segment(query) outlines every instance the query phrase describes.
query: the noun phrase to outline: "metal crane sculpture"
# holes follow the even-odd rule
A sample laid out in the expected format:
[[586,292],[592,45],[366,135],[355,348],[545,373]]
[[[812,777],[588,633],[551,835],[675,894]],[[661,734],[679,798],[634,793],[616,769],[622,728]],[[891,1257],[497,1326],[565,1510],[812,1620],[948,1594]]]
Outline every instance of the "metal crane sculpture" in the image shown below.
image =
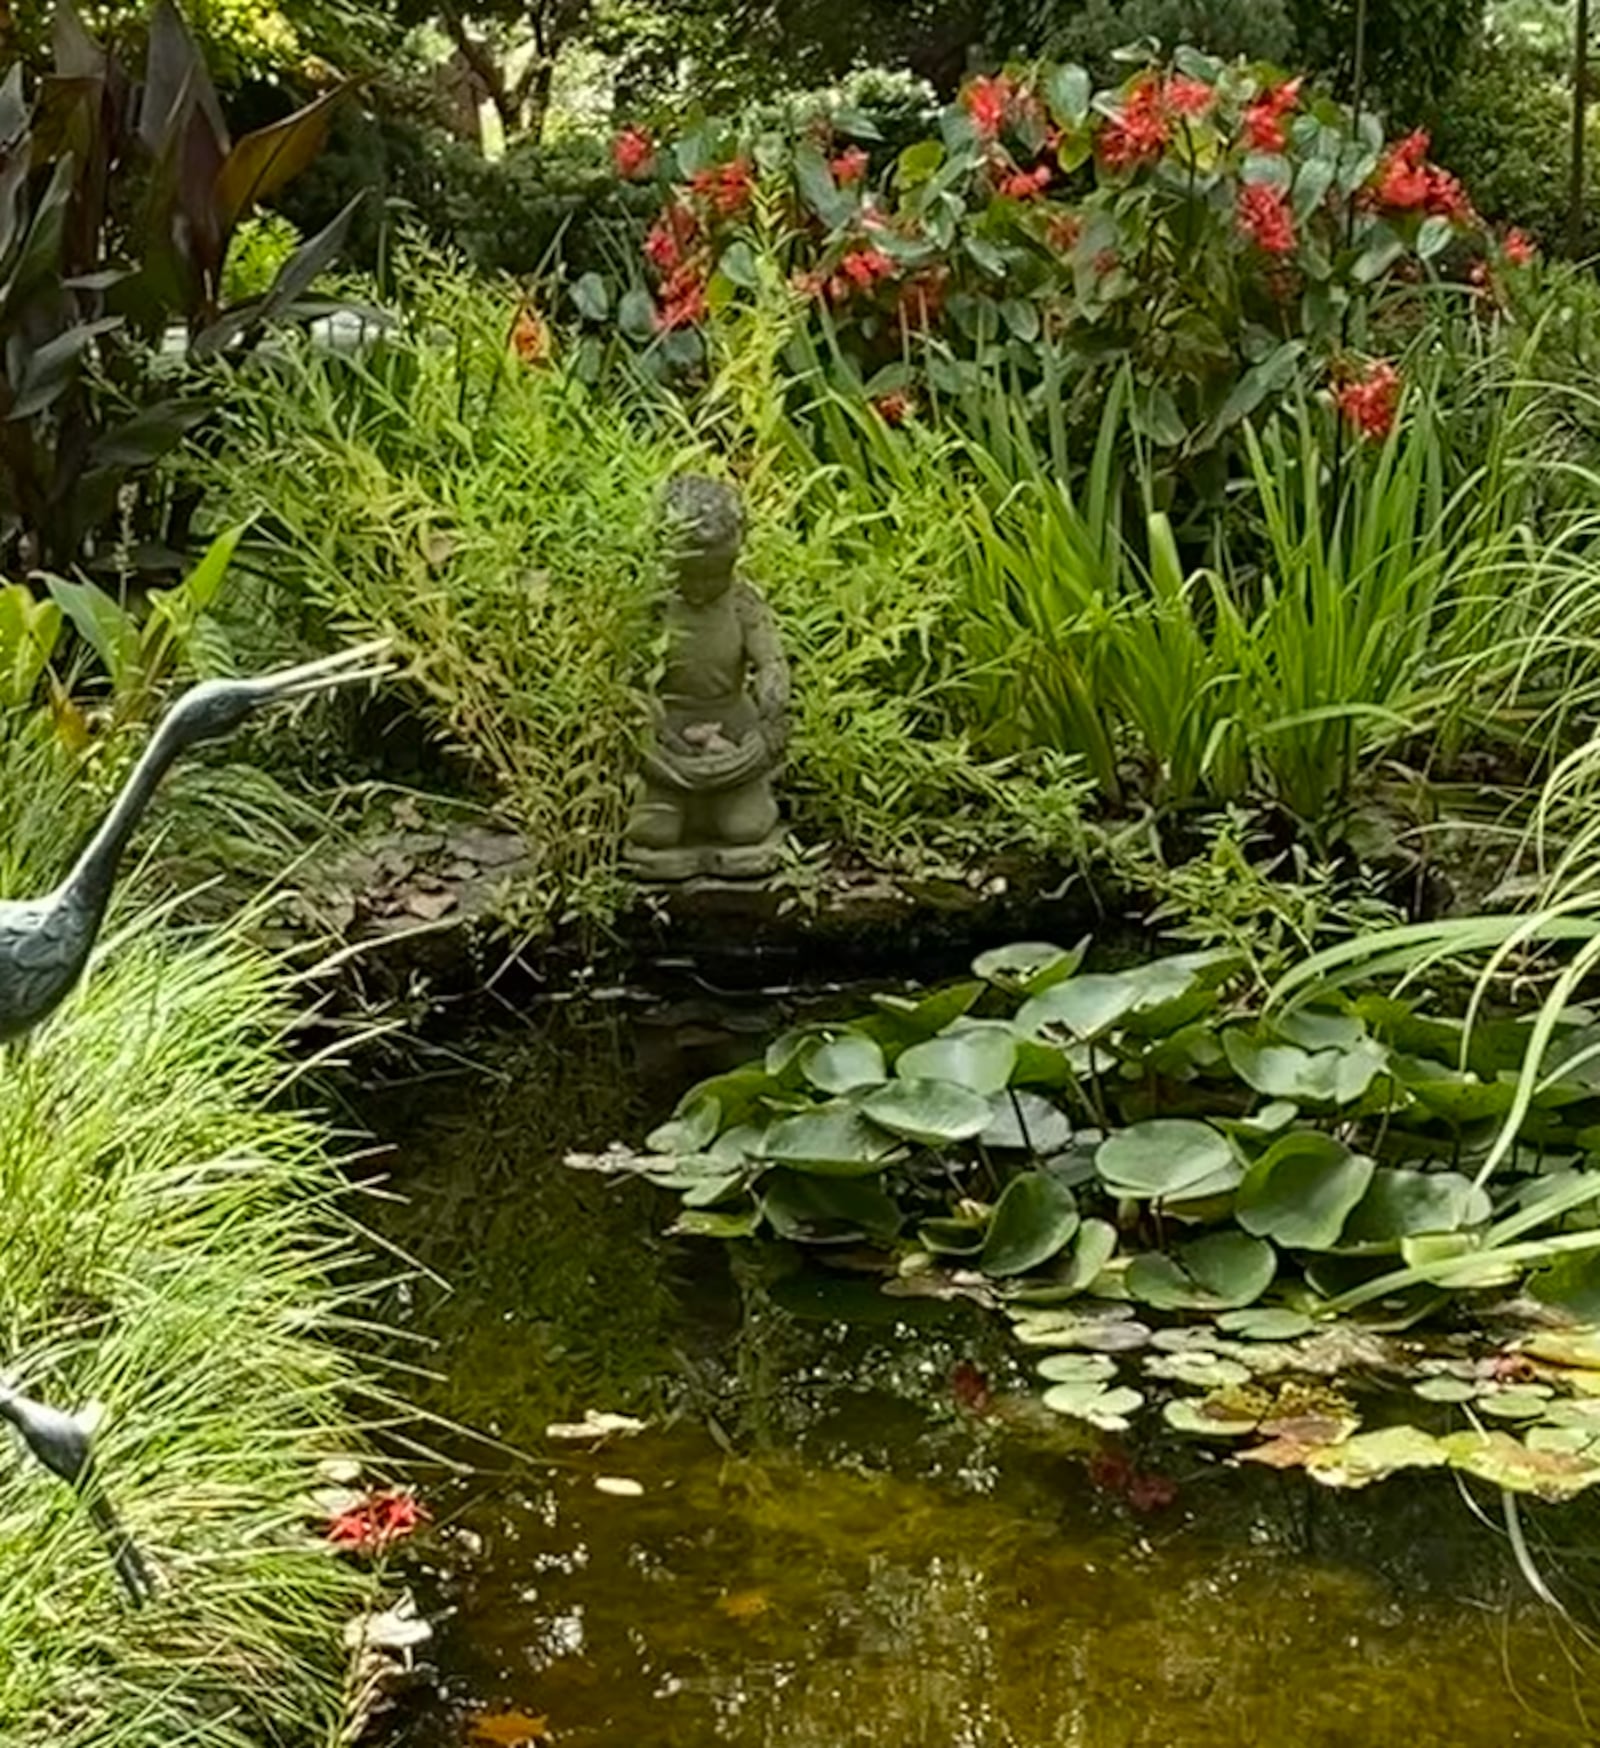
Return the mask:
[[41,1465],[73,1487],[84,1502],[122,1584],[134,1606],[141,1606],[152,1593],[152,1583],[142,1557],[122,1526],[100,1484],[93,1462],[93,1425],[87,1416],[69,1415],[23,1395],[6,1382],[0,1380],[0,1417],[14,1427],[33,1456]]
[[261,706],[380,676],[392,670],[381,658],[388,645],[377,641],[310,663],[252,679],[204,682],[187,691],[164,717],[105,820],[64,880],[40,900],[0,900],[0,1045],[19,1038],[48,1016],[76,986],[87,964],[107,909],[123,853],[166,772],[182,753],[200,743],[225,737]]

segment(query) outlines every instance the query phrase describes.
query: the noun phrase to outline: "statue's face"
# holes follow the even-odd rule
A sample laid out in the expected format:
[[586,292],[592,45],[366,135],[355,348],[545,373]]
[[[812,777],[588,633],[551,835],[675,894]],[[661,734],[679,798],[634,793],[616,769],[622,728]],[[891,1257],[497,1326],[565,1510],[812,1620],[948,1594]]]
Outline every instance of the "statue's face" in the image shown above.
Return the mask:
[[672,564],[675,587],[685,600],[694,605],[706,605],[716,600],[731,586],[737,553],[736,545],[709,545],[689,539],[680,544],[673,555]]

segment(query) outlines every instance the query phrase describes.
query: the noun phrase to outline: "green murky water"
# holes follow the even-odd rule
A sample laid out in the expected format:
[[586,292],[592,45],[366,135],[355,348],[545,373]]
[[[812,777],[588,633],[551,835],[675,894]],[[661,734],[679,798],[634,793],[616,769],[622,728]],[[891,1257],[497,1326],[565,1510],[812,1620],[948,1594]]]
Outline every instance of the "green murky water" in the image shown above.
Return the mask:
[[[574,1012],[477,1076],[376,1098],[362,1115],[401,1144],[385,1227],[437,1276],[402,1289],[393,1310],[427,1344],[406,1356],[435,1375],[423,1388],[429,1407],[498,1443],[439,1430],[430,1442],[473,1470],[423,1479],[437,1522],[413,1572],[420,1601],[438,1616],[439,1691],[402,1711],[399,1740],[413,1748],[462,1743],[476,1714],[541,1717],[560,1748],[1214,1748],[1479,1748],[1596,1742],[1584,1712],[1599,1667],[1573,1629],[1530,1600],[1495,1526],[1479,1521],[1450,1484],[1422,1476],[1349,1497],[1320,1492],[1300,1477],[1237,1472],[1189,1445],[1104,1449],[1032,1412],[1024,1372],[992,1321],[920,1307],[913,1322],[851,1327],[796,1314],[811,1292],[772,1256],[730,1264],[720,1248],[663,1239],[664,1210],[646,1191],[563,1170],[561,1153],[640,1133],[688,1082],[752,1047],[693,1018],[664,1028]],[[594,1408],[647,1416],[651,1430],[592,1451],[548,1442],[544,1427]],[[1584,1523],[1569,1512],[1540,1516],[1551,1573],[1575,1595]],[[636,1497],[598,1490],[599,1478],[637,1482]]]

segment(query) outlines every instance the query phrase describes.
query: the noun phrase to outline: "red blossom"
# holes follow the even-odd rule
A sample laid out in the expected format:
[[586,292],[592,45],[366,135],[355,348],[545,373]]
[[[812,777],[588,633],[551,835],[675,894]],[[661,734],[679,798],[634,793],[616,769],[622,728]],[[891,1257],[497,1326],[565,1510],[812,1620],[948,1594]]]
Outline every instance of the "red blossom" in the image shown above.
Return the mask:
[[1111,116],[1100,134],[1097,146],[1103,165],[1112,170],[1131,169],[1158,159],[1171,138],[1170,124],[1163,107],[1161,82],[1152,75],[1138,81],[1129,92],[1122,107]]
[[1401,379],[1395,367],[1385,360],[1370,365],[1362,377],[1347,382],[1335,392],[1335,400],[1339,411],[1364,439],[1377,441],[1387,437],[1395,422],[1401,389]]
[[1395,210],[1410,210],[1424,207],[1428,198],[1430,179],[1426,161],[1429,139],[1428,132],[1418,129],[1397,142],[1384,157],[1378,169],[1377,198],[1381,204]]
[[649,175],[655,167],[655,148],[650,135],[638,127],[628,127],[616,136],[612,148],[613,161],[617,172],[623,178],[632,180]]
[[547,325],[532,304],[525,301],[518,309],[510,331],[510,342],[513,349],[526,364],[536,365],[548,362],[551,351],[550,333]]
[[1016,93],[1012,81],[1003,74],[991,78],[981,77],[973,79],[961,93],[961,102],[981,138],[992,139],[998,137],[1006,122]]
[[1214,87],[1203,80],[1176,75],[1167,82],[1164,93],[1165,107],[1176,116],[1192,119],[1202,117],[1211,109],[1217,99]]
[[1082,234],[1082,223],[1078,216],[1072,213],[1058,213],[1050,219],[1046,229],[1046,238],[1050,245],[1063,253],[1075,246]]
[[697,172],[691,179],[691,192],[707,201],[717,215],[727,217],[738,213],[747,205],[756,183],[751,164],[744,157],[737,157],[725,164],[709,166]]
[[1018,170],[1003,176],[998,185],[999,194],[1009,198],[1023,200],[1035,198],[1048,186],[1052,178],[1052,169],[1048,163],[1041,163],[1030,171]]
[[1252,150],[1265,153],[1282,153],[1288,146],[1287,119],[1298,104],[1302,81],[1297,78],[1263,92],[1246,107],[1243,118],[1246,140]]
[[827,293],[832,302],[846,301],[857,291],[870,291],[879,281],[892,275],[896,269],[892,257],[873,245],[857,245],[842,257],[832,278],[827,283]]
[[659,272],[667,274],[682,265],[689,247],[699,238],[699,222],[693,211],[683,203],[675,203],[663,208],[647,236],[644,247],[646,255]]
[[1524,266],[1533,262],[1537,255],[1537,249],[1535,245],[1520,228],[1513,227],[1507,231],[1502,244],[1502,253],[1505,260],[1512,266]]
[[381,1553],[394,1543],[410,1536],[429,1517],[427,1512],[411,1492],[397,1490],[371,1491],[356,1504],[329,1516],[325,1534],[330,1543],[364,1554]]
[[655,327],[664,331],[697,324],[707,315],[706,286],[702,274],[693,263],[685,263],[670,273],[662,285],[660,305],[655,314]]
[[1275,186],[1264,183],[1247,183],[1240,186],[1237,204],[1237,227],[1266,253],[1280,257],[1292,253],[1296,245],[1293,217],[1285,191]]
[[860,147],[852,145],[831,160],[830,169],[836,183],[842,186],[854,185],[864,179],[870,163],[869,154]]

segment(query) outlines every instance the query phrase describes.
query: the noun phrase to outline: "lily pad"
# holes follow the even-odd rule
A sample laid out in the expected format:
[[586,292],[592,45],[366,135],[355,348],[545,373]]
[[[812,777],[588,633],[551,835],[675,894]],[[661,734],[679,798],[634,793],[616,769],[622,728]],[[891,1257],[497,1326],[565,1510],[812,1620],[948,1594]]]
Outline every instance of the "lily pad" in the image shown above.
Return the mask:
[[866,1236],[890,1239],[898,1232],[903,1218],[895,1202],[875,1183],[857,1179],[821,1177],[782,1169],[766,1173],[758,1188],[758,1200],[765,1217],[779,1236],[806,1243]]
[[1116,1374],[1116,1362],[1104,1354],[1092,1352],[1064,1352],[1052,1354],[1038,1363],[1036,1370],[1039,1376],[1047,1381],[1061,1383],[1092,1383],[1098,1386]]
[[714,1095],[699,1094],[692,1097],[675,1116],[653,1130],[647,1138],[646,1145],[651,1152],[662,1155],[698,1154],[704,1151],[715,1138],[722,1123],[721,1104]]
[[819,1175],[862,1176],[878,1173],[898,1151],[894,1143],[865,1121],[858,1105],[845,1101],[833,1101],[772,1122],[761,1141],[762,1157],[768,1161]]
[[1308,1473],[1325,1486],[1340,1488],[1360,1488],[1405,1469],[1442,1467],[1452,1461],[1448,1444],[1414,1426],[1400,1425],[1357,1435],[1336,1444],[1313,1451],[1305,1465]]
[[1382,1167],[1373,1172],[1368,1188],[1346,1222],[1342,1237],[1349,1244],[1391,1244],[1423,1232],[1453,1232],[1487,1221],[1491,1213],[1487,1195],[1462,1174],[1450,1171],[1429,1171]]
[[1223,1047],[1233,1068],[1247,1084],[1267,1097],[1303,1103],[1343,1105],[1358,1100],[1388,1063],[1388,1051],[1373,1039],[1364,1039],[1348,1048],[1310,1052],[1297,1046],[1265,1043],[1237,1027],[1223,1034]]
[[1165,1402],[1162,1410],[1163,1418],[1170,1427],[1179,1432],[1196,1436],[1230,1439],[1246,1436],[1254,1431],[1258,1423],[1255,1416],[1242,1416],[1228,1408],[1225,1402],[1209,1398],[1178,1397]]
[[896,1076],[903,1081],[923,1080],[950,1083],[986,1097],[1000,1092],[1009,1082],[1016,1060],[1016,1041],[1004,1027],[976,1027],[950,1032],[904,1050],[895,1065]]
[[1277,1259],[1272,1245],[1239,1232],[1219,1232],[1181,1246],[1172,1256],[1153,1252],[1134,1257],[1127,1270],[1127,1286],[1135,1298],[1161,1309],[1215,1310],[1247,1306],[1264,1293],[1276,1274]]
[[1528,1290],[1539,1300],[1587,1322],[1600,1316],[1600,1253],[1592,1253],[1562,1257],[1549,1266],[1538,1270],[1528,1281]]
[[1315,1327],[1315,1320],[1307,1314],[1287,1308],[1273,1307],[1253,1307],[1220,1314],[1216,1320],[1218,1328],[1243,1340],[1269,1342],[1291,1341],[1310,1333]]
[[992,949],[978,956],[972,965],[973,974],[1004,989],[1027,996],[1035,995],[1073,975],[1081,965],[1089,944],[1087,937],[1071,950],[1050,943],[1024,942]]
[[982,1145],[990,1148],[1027,1151],[1039,1158],[1056,1153],[1072,1140],[1072,1126],[1066,1114],[1050,1101],[1035,1093],[1008,1089],[993,1096],[990,1106],[991,1120],[977,1138]]
[[1242,1173],[1229,1141],[1209,1125],[1189,1118],[1144,1120],[1106,1138],[1096,1153],[1095,1166],[1112,1194],[1140,1199],[1177,1198],[1193,1192],[1196,1186]]
[[900,1035],[914,1041],[935,1036],[970,1009],[986,989],[982,981],[971,981],[945,987],[920,998],[881,994],[873,997],[874,1004],[886,1017]]
[[917,1230],[918,1239],[924,1248],[935,1254],[974,1256],[983,1248],[985,1232],[982,1227],[962,1220],[936,1218],[921,1222]]
[[712,1210],[683,1209],[667,1231],[670,1236],[687,1236],[729,1240],[749,1237],[757,1230],[760,1217],[755,1209],[727,1212]]
[[1130,976],[1092,973],[1060,982],[1024,1003],[1016,1017],[1018,1028],[1031,1037],[1064,1031],[1082,1042],[1104,1035],[1128,1015],[1140,1000],[1140,985]]
[[1236,1217],[1241,1228],[1257,1237],[1268,1237],[1290,1249],[1328,1250],[1336,1244],[1350,1212],[1364,1196],[1373,1174],[1373,1161],[1355,1153],[1332,1136],[1313,1131],[1297,1131],[1276,1140],[1246,1174],[1237,1196]]
[[1291,1010],[1276,1017],[1272,1028],[1283,1041],[1314,1053],[1325,1049],[1350,1049],[1367,1037],[1366,1023],[1358,1014],[1327,1008],[1305,1007]]
[[1449,1403],[1459,1403],[1472,1400],[1481,1394],[1481,1386],[1472,1380],[1446,1375],[1422,1378],[1413,1384],[1413,1391],[1417,1396],[1426,1400]]
[[1208,1350],[1198,1348],[1180,1352],[1151,1355],[1142,1362],[1146,1375],[1201,1389],[1221,1389],[1247,1383],[1252,1375],[1247,1367]]
[[877,1084],[885,1080],[887,1071],[883,1051],[876,1041],[859,1033],[847,1032],[835,1038],[819,1041],[801,1054],[802,1071],[809,1082],[823,1092],[834,1095],[847,1093],[858,1087]]
[[1540,1418],[1546,1409],[1550,1392],[1548,1387],[1524,1386],[1494,1391],[1482,1395],[1479,1405],[1482,1412],[1503,1418],[1530,1420]]
[[1043,1392],[1043,1403],[1053,1412],[1084,1420],[1105,1431],[1124,1431],[1131,1425],[1127,1417],[1143,1405],[1144,1397],[1140,1391],[1126,1386],[1104,1389],[1093,1383],[1061,1383]]
[[1104,1353],[1134,1352],[1150,1343],[1152,1333],[1149,1326],[1135,1319],[1118,1317],[1105,1312],[1087,1315],[1064,1312],[1027,1312],[1017,1318],[1012,1332],[1024,1346],[1083,1350]]
[[1007,1185],[995,1207],[979,1263],[986,1274],[1001,1276],[1022,1274],[1055,1256],[1072,1238],[1080,1223],[1073,1192],[1046,1172],[1033,1171],[1020,1174]]
[[1600,1463],[1575,1453],[1531,1448],[1508,1433],[1496,1430],[1482,1432],[1471,1430],[1449,1435],[1442,1443],[1453,1467],[1512,1492],[1531,1494],[1551,1502],[1569,1499],[1600,1480]]
[[991,1115],[988,1100],[965,1088],[937,1080],[910,1079],[894,1081],[868,1095],[859,1108],[872,1122],[898,1136],[931,1145],[940,1145],[973,1138],[987,1126]]

